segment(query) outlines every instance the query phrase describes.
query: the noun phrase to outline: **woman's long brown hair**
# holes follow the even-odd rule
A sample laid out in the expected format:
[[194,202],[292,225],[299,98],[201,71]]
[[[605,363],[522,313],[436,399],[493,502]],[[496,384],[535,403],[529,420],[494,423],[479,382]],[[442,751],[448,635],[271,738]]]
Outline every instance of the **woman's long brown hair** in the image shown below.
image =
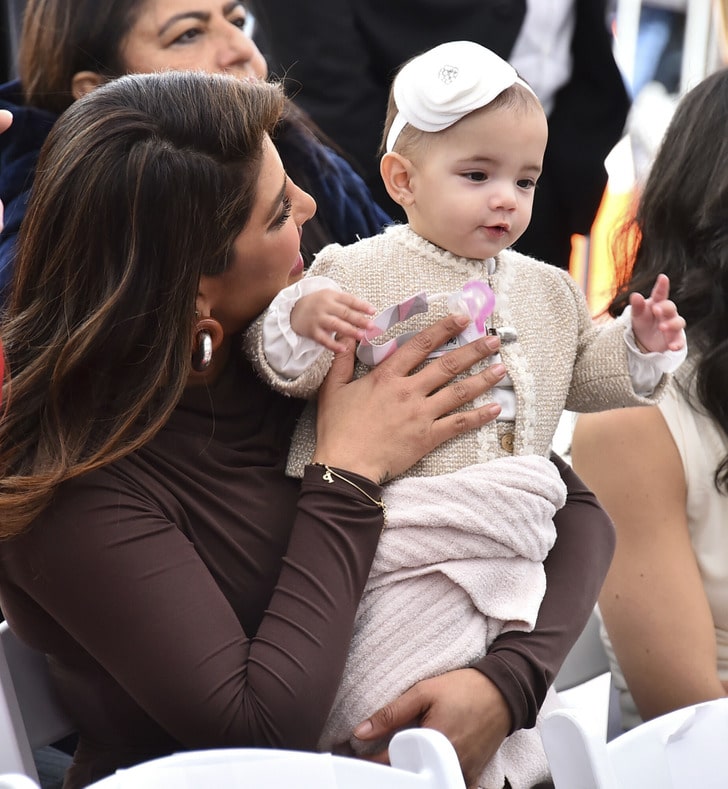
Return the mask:
[[47,506],[57,485],[116,460],[144,444],[159,430],[180,398],[190,367],[195,302],[200,275],[217,275],[227,268],[234,239],[247,223],[255,197],[265,135],[275,127],[284,103],[280,86],[242,81],[232,77],[185,72],[166,72],[162,74],[123,76],[74,103],[59,119],[42,150],[29,209],[21,229],[11,301],[0,325],[12,386],[3,384],[4,412],[0,420],[0,537],[19,533]]

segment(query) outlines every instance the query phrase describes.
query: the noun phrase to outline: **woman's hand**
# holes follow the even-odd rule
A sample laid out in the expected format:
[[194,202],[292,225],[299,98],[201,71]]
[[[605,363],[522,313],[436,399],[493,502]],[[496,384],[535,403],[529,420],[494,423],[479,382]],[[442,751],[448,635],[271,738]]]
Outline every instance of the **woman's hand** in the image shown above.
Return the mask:
[[[0,133],[6,131],[11,125],[13,116],[8,110],[0,110]],[[3,228],[4,210],[2,201],[0,201],[0,232]]]
[[[467,786],[474,787],[487,764],[510,731],[511,721],[510,711],[503,697],[494,684],[476,669],[467,668],[452,671],[417,683],[398,698],[378,711],[355,729],[355,735],[362,740],[390,739],[397,730],[408,727],[421,726],[437,729],[446,735],[456,750]],[[375,761],[389,764],[388,753],[384,751],[370,758]]]
[[319,393],[317,424],[317,447],[313,460],[346,469],[381,483],[402,473],[441,443],[468,430],[482,426],[496,417],[501,408],[494,403],[450,413],[487,391],[506,374],[503,364],[493,365],[467,378],[450,383],[451,379],[497,351],[499,347],[498,337],[487,336],[438,357],[413,374],[412,370],[424,361],[430,352],[461,332],[469,322],[466,317],[449,315],[422,331],[362,378],[351,381],[354,361],[353,342],[348,340],[348,351],[335,357],[332,367]]

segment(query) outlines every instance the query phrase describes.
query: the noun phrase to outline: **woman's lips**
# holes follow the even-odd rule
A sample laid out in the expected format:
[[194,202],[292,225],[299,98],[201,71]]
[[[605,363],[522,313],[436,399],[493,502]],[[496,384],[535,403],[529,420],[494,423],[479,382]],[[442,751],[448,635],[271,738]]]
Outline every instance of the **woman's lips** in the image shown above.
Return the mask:
[[290,273],[293,277],[300,274],[303,273],[304,267],[304,263],[302,255],[299,252],[298,258],[296,262],[292,268]]

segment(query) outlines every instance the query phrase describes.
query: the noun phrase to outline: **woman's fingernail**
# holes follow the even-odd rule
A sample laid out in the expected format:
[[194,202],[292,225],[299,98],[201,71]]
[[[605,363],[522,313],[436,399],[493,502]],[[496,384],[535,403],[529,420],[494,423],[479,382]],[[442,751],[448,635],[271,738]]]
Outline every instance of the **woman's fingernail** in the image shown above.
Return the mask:
[[504,376],[506,372],[506,369],[504,365],[500,363],[496,363],[498,364],[491,365],[489,369],[490,369],[493,374],[499,378]]
[[497,336],[488,336],[486,339],[486,344],[490,350],[495,351],[500,348],[500,338]]
[[366,738],[372,731],[372,726],[371,722],[367,720],[361,724],[354,728],[353,733],[358,738]]

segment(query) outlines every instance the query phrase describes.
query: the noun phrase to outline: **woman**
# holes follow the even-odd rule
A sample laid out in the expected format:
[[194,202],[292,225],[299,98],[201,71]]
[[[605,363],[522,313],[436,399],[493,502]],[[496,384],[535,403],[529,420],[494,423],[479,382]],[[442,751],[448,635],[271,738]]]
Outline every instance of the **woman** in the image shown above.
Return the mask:
[[[449,387],[425,397],[451,376],[440,364],[406,378],[426,352],[419,349],[454,332],[455,322],[437,327],[362,387],[343,385],[352,361],[344,356],[324,393],[317,460],[338,470],[333,485],[324,480],[324,468],[311,466],[301,489],[282,474],[297,402],[267,392],[237,351],[239,333],[283,284],[301,275],[300,230],[315,208],[312,199],[287,179],[269,136],[282,108],[283,94],[275,85],[170,71],[164,75],[128,77],[99,89],[70,109],[51,131],[21,235],[13,295],[0,330],[13,380],[0,430],[0,521],[4,538],[0,555],[0,594],[7,619],[23,640],[48,653],[61,695],[79,728],[80,742],[66,786],[82,786],[121,766],[180,748],[249,744],[313,748],[343,665],[354,613],[383,522],[378,483],[406,468],[441,441],[490,419],[498,409],[488,405],[457,416],[442,415],[486,389],[498,375],[471,377],[462,391]],[[483,343],[451,358],[453,372],[492,352]]]
[[614,317],[624,311],[630,290],[645,293],[654,274],[664,271],[671,279],[673,300],[686,320],[690,354],[659,406],[579,416],[573,436],[572,456],[575,468],[594,489],[618,528],[616,553],[598,602],[613,649],[612,671],[620,691],[625,728],[680,707],[724,696],[728,687],[728,569],[728,412],[726,408],[726,384],[728,377],[728,232],[725,219],[728,206],[728,171],[715,165],[728,157],[728,69],[708,77],[683,97],[668,128],[641,195],[634,221],[624,231],[631,265],[609,310]]
[[[126,73],[185,68],[231,73],[244,78],[267,78],[267,63],[245,31],[246,15],[244,3],[221,0],[27,0],[19,50],[20,81],[0,87],[0,105],[16,115],[15,129],[0,141],[0,199],[6,203],[6,230],[0,238],[0,290],[6,287],[11,275],[16,235],[27,204],[28,192],[40,147],[58,115],[76,99],[106,80]],[[363,182],[306,116],[289,101],[274,138],[290,177],[313,195],[320,209],[305,227],[303,245],[307,261],[330,240],[345,243],[376,233],[391,220],[375,202]]]
[[[268,392],[237,352],[238,334],[286,281],[301,275],[298,232],[313,210],[312,200],[287,180],[267,136],[282,105],[282,93],[271,85],[211,76],[168,73],[124,78],[92,92],[64,113],[49,138],[22,233],[12,299],[0,330],[14,382],[2,392],[8,409],[0,423],[0,523],[6,540],[0,544],[0,603],[11,625],[26,642],[47,653],[61,694],[81,733],[67,788],[79,787],[119,767],[177,749],[239,744],[313,748],[331,703],[347,651],[353,617],[383,523],[378,482],[404,470],[437,444],[496,415],[495,407],[442,415],[494,384],[502,368],[442,390],[439,385],[498,347],[486,339],[407,376],[433,346],[463,327],[454,317],[437,324],[371,374],[347,386],[352,357],[339,359],[320,398],[317,461],[339,469],[330,485],[319,465],[308,468],[301,488],[282,473],[299,404]],[[593,496],[572,478],[572,501],[581,502],[579,518],[564,518],[546,566],[549,586],[534,633],[504,635],[480,664],[419,683],[357,731],[370,738],[416,722],[439,728],[453,740],[466,776],[475,776],[511,729],[528,725],[591,609],[611,554],[612,534]]]

